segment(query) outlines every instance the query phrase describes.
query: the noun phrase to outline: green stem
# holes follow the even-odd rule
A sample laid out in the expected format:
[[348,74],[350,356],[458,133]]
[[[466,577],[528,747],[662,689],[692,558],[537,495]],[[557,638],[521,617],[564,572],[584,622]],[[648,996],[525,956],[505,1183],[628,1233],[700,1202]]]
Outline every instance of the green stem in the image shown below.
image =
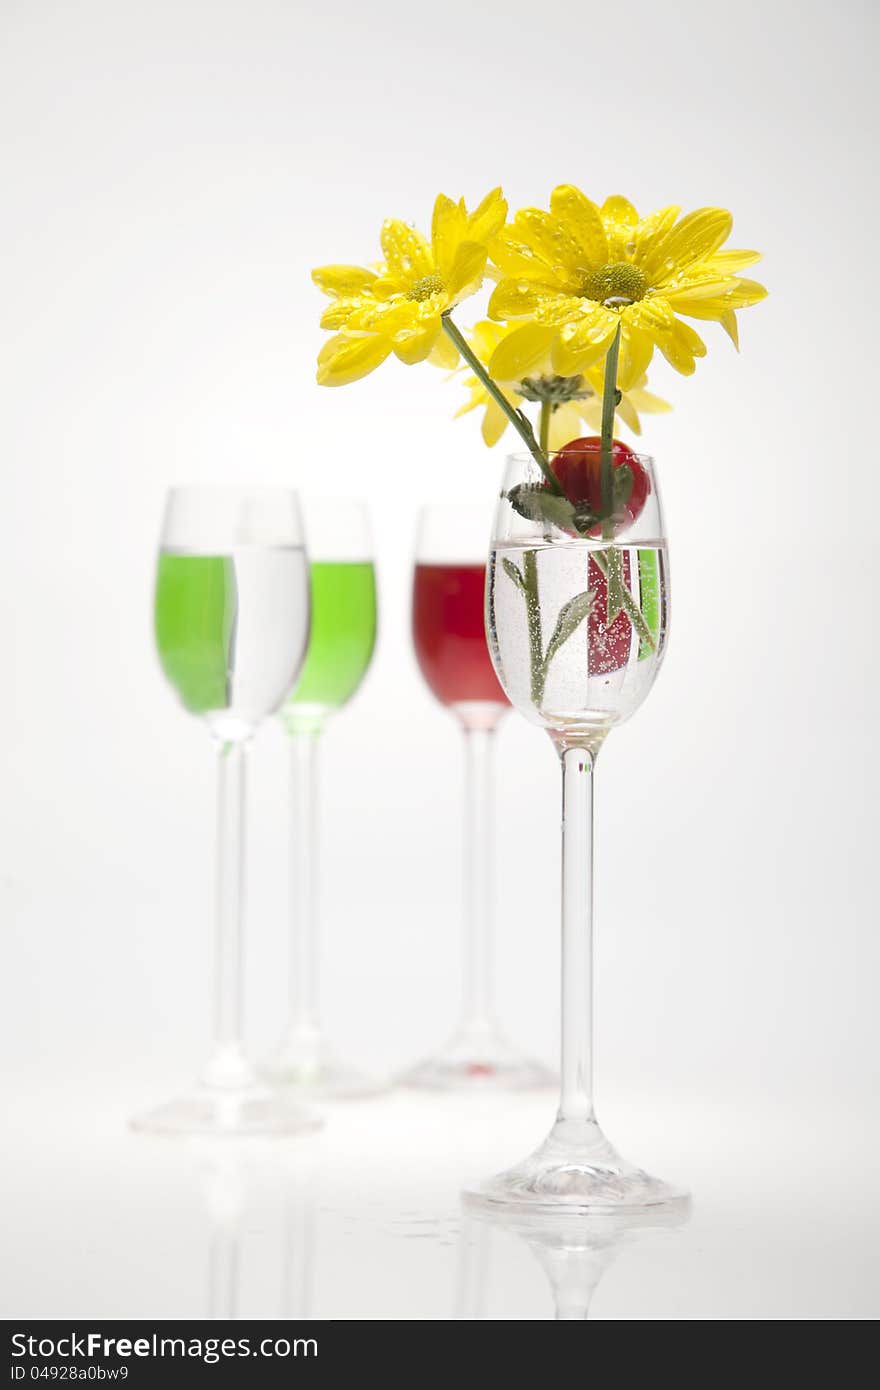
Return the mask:
[[456,326],[448,315],[444,315],[442,321],[444,330],[470,368],[495,402],[508,418],[523,440],[554,493],[561,496],[562,490],[548,462],[545,453],[536,441],[533,430],[522,413],[515,409],[489,375]]
[[[639,606],[636,602],[628,588],[623,583],[622,588],[622,597],[623,607],[633,627],[643,641],[647,643],[652,651],[656,650],[657,644],[654,635],[649,627]],[[591,552],[591,557],[596,563],[607,580],[610,576],[611,563],[607,551],[597,549]]]
[[540,446],[545,456],[547,456],[549,448],[549,443],[550,427],[552,415],[552,405],[547,401],[542,401],[540,409],[540,421],[539,425],[540,437]]
[[527,614],[527,622],[530,658],[531,688],[532,702],[538,710],[542,702],[546,673],[544,659],[537,570],[537,550],[525,550],[523,556],[523,575]]
[[602,407],[601,432],[601,499],[602,531],[604,539],[613,539],[613,430],[616,405],[618,364],[621,328],[619,322],[615,335],[606,357]]

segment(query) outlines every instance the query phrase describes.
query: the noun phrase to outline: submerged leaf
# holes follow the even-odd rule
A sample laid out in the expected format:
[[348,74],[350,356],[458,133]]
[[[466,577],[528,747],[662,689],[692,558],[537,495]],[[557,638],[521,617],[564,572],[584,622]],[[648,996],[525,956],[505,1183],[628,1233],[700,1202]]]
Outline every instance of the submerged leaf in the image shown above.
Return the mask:
[[509,558],[505,557],[501,560],[504,571],[513,582],[524,592],[526,591],[526,583],[523,574],[515,564]]
[[574,524],[575,509],[572,503],[566,498],[539,484],[518,484],[510,490],[506,497],[516,512],[527,520],[546,523],[562,529],[571,529]]
[[595,590],[589,590],[576,595],[565,604],[560,611],[554,631],[548,644],[544,659],[545,669],[559,649],[574,633],[578,627],[588,616],[592,609],[595,598]]

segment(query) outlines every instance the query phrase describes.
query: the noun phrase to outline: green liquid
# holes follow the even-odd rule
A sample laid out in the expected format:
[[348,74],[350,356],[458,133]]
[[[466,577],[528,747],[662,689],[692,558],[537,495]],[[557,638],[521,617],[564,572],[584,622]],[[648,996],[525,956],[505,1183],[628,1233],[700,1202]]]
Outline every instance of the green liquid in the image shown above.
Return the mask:
[[311,633],[305,664],[299,681],[285,708],[285,720],[291,730],[317,730],[325,717],[345,704],[357,690],[369,666],[376,638],[376,590],[373,564],[366,562],[313,562],[310,566],[311,594]]
[[[655,641],[659,638],[661,601],[659,564],[656,550],[638,549],[638,566],[640,605],[645,622]],[[651,655],[652,649],[649,643],[641,638],[638,659],[642,660]]]
[[225,708],[229,702],[230,657],[234,636],[237,605],[237,589],[232,557],[192,555],[161,551],[159,558],[154,609],[155,638],[163,671],[189,711],[197,715]]

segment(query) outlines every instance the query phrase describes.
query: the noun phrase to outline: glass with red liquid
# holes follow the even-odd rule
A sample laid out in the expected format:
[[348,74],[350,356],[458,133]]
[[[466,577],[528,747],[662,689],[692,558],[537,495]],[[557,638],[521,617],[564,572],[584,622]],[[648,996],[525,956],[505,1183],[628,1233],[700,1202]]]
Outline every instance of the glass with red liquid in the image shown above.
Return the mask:
[[412,1068],[400,1079],[408,1086],[436,1089],[480,1089],[492,1087],[525,1087],[552,1084],[552,1075],[539,1064],[522,1058],[500,1034],[494,1017],[493,998],[493,749],[495,729],[510,706],[496,675],[487,646],[484,621],[487,543],[491,520],[490,509],[465,505],[436,505],[423,508],[419,519],[413,583],[412,627],[415,651],[422,674],[434,697],[455,716],[464,734],[466,773],[464,828],[464,939],[462,1020],[445,1049]]

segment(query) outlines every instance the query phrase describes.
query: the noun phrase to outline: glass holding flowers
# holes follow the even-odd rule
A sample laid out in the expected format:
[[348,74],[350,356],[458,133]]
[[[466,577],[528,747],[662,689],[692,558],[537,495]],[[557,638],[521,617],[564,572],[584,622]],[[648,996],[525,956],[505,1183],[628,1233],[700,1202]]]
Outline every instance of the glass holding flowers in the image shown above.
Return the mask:
[[[526,1161],[490,1180],[470,1199],[492,1208],[579,1213],[641,1209],[681,1201],[681,1193],[620,1159],[597,1125],[592,1102],[592,794],[594,761],[610,729],[634,713],[648,694],[664,657],[670,600],[665,535],[654,463],[614,437],[615,419],[640,433],[640,413],[669,408],[645,387],[655,348],[680,373],[690,376],[706,345],[687,319],[717,321],[737,344],[737,311],[763,299],[765,288],[742,274],[758,253],[724,248],[733,219],[720,207],[681,214],[673,205],[641,218],[629,200],[615,195],[597,206],[572,184],[553,189],[549,209],[525,208],[510,220],[499,188],[473,211],[441,195],[435,205],[430,241],[400,221],[387,221],[382,232],[383,264],[372,270],[336,265],[314,272],[316,283],[332,298],[321,324],[335,332],[319,354],[318,381],[327,385],[344,385],[373,370],[392,353],[404,362],[468,367],[469,408],[484,407],[483,437],[491,446],[512,426],[525,449],[509,459],[495,516],[487,583],[487,628],[493,661],[510,703],[548,732],[560,758],[563,784],[562,881],[562,1086],[558,1115],[547,1139]],[[485,319],[466,337],[451,317],[458,303],[478,289],[487,270],[496,281]],[[582,436],[582,421],[601,426],[599,436]],[[535,405],[537,429],[525,412]]]

